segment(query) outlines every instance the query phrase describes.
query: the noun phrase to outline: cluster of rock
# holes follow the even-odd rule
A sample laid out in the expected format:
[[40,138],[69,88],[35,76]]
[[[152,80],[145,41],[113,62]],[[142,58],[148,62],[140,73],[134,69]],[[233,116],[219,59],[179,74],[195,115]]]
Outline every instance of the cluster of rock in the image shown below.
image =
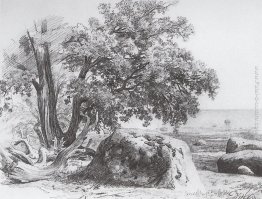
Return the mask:
[[253,175],[262,176],[262,142],[254,140],[249,140],[241,138],[230,138],[227,143],[226,152],[226,154],[221,157],[217,162],[218,170],[219,172],[228,173],[235,173],[249,175]]
[[193,162],[189,147],[186,143],[180,140],[153,133],[129,132],[116,132],[101,142],[97,149],[95,157],[88,166],[79,176],[84,179],[87,178],[91,178],[103,182],[115,182],[127,185],[134,185],[146,187],[171,188],[177,190],[200,191],[204,191],[204,188],[200,180],[196,169]]

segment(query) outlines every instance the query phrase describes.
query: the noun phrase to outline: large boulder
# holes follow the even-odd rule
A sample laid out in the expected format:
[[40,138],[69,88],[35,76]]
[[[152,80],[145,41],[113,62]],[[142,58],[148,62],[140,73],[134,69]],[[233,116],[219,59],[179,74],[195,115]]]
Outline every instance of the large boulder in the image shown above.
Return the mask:
[[239,167],[241,166],[245,166],[249,168],[254,174],[258,176],[262,176],[262,151],[260,150],[242,150],[244,151],[240,151],[233,153],[224,154],[217,162],[218,170],[219,172],[228,173],[239,173]]
[[226,153],[232,153],[244,150],[262,150],[262,143],[261,141],[253,140],[249,140],[237,137],[233,137],[228,140],[226,149]]
[[158,134],[139,132],[116,132],[101,142],[94,158],[85,170],[77,176],[83,179],[89,178],[103,182],[119,183],[123,185],[131,185],[147,187],[170,188],[178,190],[199,191],[205,191],[192,160],[190,150],[186,143],[180,140]]
[[240,166],[238,169],[238,173],[240,174],[247,175],[254,175],[253,171],[249,168],[246,166],[242,166],[244,165]]

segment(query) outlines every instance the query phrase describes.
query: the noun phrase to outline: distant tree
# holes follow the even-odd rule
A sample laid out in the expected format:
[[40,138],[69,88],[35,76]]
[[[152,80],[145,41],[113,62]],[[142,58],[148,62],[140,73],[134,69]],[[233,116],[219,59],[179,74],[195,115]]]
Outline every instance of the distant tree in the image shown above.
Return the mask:
[[[22,95],[32,96],[33,87],[37,94],[39,121],[46,148],[50,148],[53,143],[52,139],[65,140],[64,146],[68,147],[59,153],[54,163],[48,168],[48,172],[39,171],[39,179],[47,176],[63,164],[74,149],[80,145],[88,132],[93,128],[98,131],[104,128],[108,128],[113,131],[120,127],[119,121],[127,122],[133,115],[143,121],[146,127],[154,117],[172,125],[178,125],[187,121],[188,115],[193,116],[198,112],[198,96],[206,92],[211,98],[215,97],[218,86],[218,80],[214,70],[205,67],[204,63],[195,60],[189,51],[178,46],[177,39],[187,40],[193,32],[193,28],[184,17],[179,17],[175,20],[165,15],[168,8],[172,5],[163,1],[142,1],[122,0],[113,7],[109,4],[100,4],[99,10],[103,17],[103,21],[91,18],[86,26],[79,24],[68,31],[68,26],[63,25],[51,28],[47,19],[40,24],[40,31],[37,25],[34,36],[29,32],[19,40],[23,51],[16,55],[9,56],[7,65],[13,67],[1,82],[1,91],[3,95],[10,92],[18,93]],[[72,111],[67,130],[63,131],[58,118],[57,107],[72,106]],[[57,75],[54,75],[55,67],[61,67],[62,62],[63,83],[59,84]],[[81,122],[86,124],[84,130],[76,137]],[[63,105],[57,102],[65,101]],[[24,173],[29,172],[24,167]]]

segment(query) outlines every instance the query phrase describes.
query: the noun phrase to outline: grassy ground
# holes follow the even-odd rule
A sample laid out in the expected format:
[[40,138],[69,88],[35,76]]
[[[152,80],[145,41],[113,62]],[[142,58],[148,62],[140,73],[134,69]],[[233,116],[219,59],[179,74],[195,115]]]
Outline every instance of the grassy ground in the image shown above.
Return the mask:
[[[127,198],[144,199],[149,198],[192,199],[262,199],[262,178],[249,176],[217,173],[217,168],[216,163],[219,157],[225,153],[226,144],[229,137],[236,136],[251,139],[262,140],[262,135],[257,135],[247,130],[237,131],[219,131],[215,132],[211,130],[204,130],[202,129],[197,132],[189,131],[176,134],[165,132],[161,132],[175,138],[181,139],[188,143],[191,149],[194,162],[196,166],[203,184],[205,185],[207,191],[205,194],[201,193],[177,193],[175,194],[173,190],[159,189],[149,189],[129,187],[117,187],[101,185],[90,182],[82,183],[78,182],[72,183],[61,181],[42,181],[18,185],[10,184],[1,177],[4,183],[0,187],[0,199],[7,199],[39,198],[68,199],[110,198]],[[206,145],[196,146],[193,144],[200,139],[206,140]]]

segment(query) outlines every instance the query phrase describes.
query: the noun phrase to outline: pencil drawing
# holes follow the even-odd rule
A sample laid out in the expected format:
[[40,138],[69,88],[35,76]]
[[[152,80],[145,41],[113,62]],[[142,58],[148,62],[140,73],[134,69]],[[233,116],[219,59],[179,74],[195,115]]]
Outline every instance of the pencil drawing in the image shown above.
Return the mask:
[[[183,45],[195,34],[194,25],[184,16],[170,17],[170,10],[180,4],[176,1],[136,0],[120,0],[118,1],[101,1],[97,8],[99,15],[92,16],[83,22],[67,23],[65,16],[58,16],[54,13],[31,21],[31,26],[26,27],[17,40],[10,41],[8,47],[4,47],[0,87],[1,105],[0,110],[2,123],[7,126],[0,135],[5,134],[8,138],[0,143],[1,183],[0,193],[5,198],[27,198],[31,196],[25,195],[13,195],[7,190],[21,188],[21,194],[28,188],[33,198],[179,198],[262,198],[262,181],[258,176],[262,176],[262,138],[259,132],[259,107],[256,101],[255,119],[255,121],[249,118],[250,111],[246,115],[247,120],[252,122],[251,128],[246,129],[236,128],[236,123],[232,115],[216,112],[213,117],[210,111],[200,111],[202,96],[208,96],[210,100],[215,100],[220,90],[220,79],[215,69],[193,55],[189,48]],[[206,124],[200,123],[199,127],[190,128],[190,121],[199,118],[206,113],[210,119]],[[258,94],[259,76],[256,71],[256,91]],[[162,124],[156,128],[149,128],[158,122]],[[238,112],[237,116],[242,116],[243,112]],[[86,3],[91,6],[92,1]],[[230,182],[233,187],[227,186]]]

